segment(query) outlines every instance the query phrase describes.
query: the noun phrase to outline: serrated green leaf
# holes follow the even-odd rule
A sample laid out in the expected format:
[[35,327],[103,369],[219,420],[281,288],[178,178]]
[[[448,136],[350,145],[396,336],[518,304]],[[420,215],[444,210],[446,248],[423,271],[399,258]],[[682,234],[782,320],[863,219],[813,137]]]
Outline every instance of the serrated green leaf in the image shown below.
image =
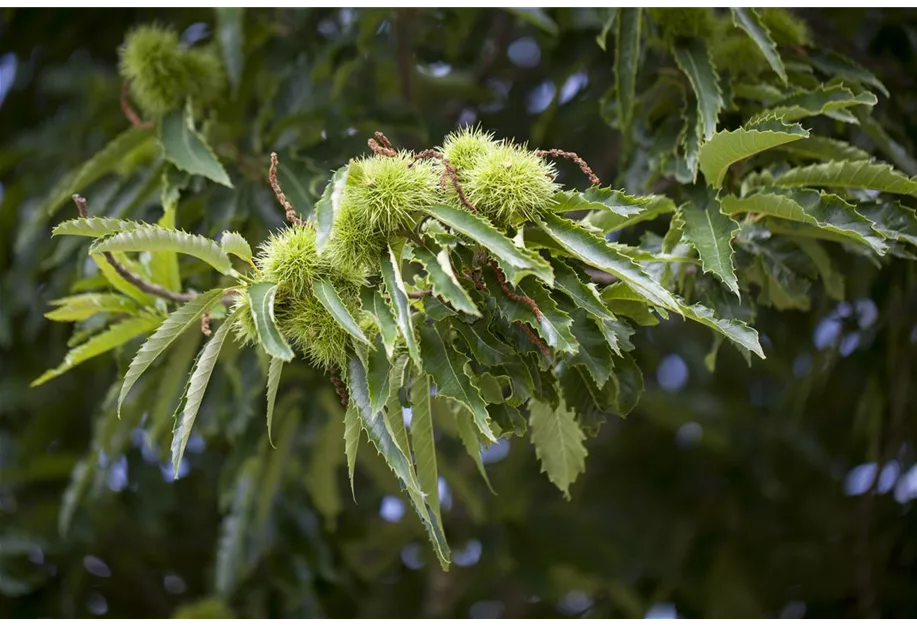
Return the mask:
[[203,400],[204,395],[224,342],[241,310],[236,310],[220,326],[203,347],[190,375],[183,408],[174,428],[171,448],[173,469],[177,480],[181,462],[190,434]]
[[495,336],[487,327],[486,322],[480,321],[469,324],[454,319],[453,327],[465,341],[469,348],[473,357],[481,364],[487,366],[497,366],[514,358],[513,349]]
[[420,330],[421,348],[425,365],[425,372],[432,377],[437,387],[437,395],[453,399],[467,408],[473,415],[475,424],[482,435],[490,441],[495,441],[496,439],[490,427],[487,409],[478,389],[465,371],[465,366],[469,360],[454,349],[450,340],[443,337],[444,327],[437,325],[423,325]]
[[[786,239],[759,242],[744,240],[743,245],[754,257],[753,263],[745,268],[744,275],[750,283],[760,286],[757,298],[759,303],[773,307],[780,311],[792,309],[807,311],[812,303],[808,293],[812,283],[805,277],[813,274],[811,260],[790,241]],[[805,268],[801,262],[805,262]]]
[[873,223],[873,228],[885,237],[892,240],[904,242],[917,247],[917,216],[914,209],[901,205],[898,201],[892,202],[889,201],[875,204],[861,203],[856,206],[856,211],[865,217]]
[[507,297],[499,283],[496,274],[492,268],[485,268],[483,273],[488,290],[502,316],[510,322],[520,322],[531,325],[549,346],[559,351],[572,354],[577,351],[577,342],[570,329],[572,321],[568,315],[557,308],[557,304],[551,297],[549,292],[533,279],[527,279],[515,288],[507,288],[519,297],[528,298],[539,307],[540,318],[529,303]]
[[398,334],[398,327],[392,314],[391,309],[380,290],[367,287],[361,293],[363,309],[374,318],[378,325],[387,357],[391,359],[394,353],[394,349]]
[[649,303],[642,297],[634,292],[628,285],[621,283],[616,283],[605,288],[602,292],[603,300],[608,308],[617,316],[625,316],[642,326],[654,326],[659,324],[659,320],[654,313]]
[[777,49],[777,45],[771,37],[768,29],[754,8],[732,8],[733,24],[745,31],[758,47],[771,67],[780,78],[783,84],[787,85],[787,75],[783,62]]
[[221,238],[220,245],[222,249],[227,255],[232,254],[245,261],[251,263],[253,258],[252,250],[249,244],[242,235],[236,232],[224,231]]
[[271,283],[257,283],[250,286],[247,291],[251,312],[260,343],[268,355],[286,361],[290,361],[296,356],[276,326],[274,311],[274,303],[278,286]]
[[719,318],[713,310],[699,303],[691,305],[680,299],[681,310],[685,317],[717,331],[739,347],[753,352],[764,360],[765,356],[759,341],[757,332],[741,320]]
[[569,296],[577,307],[601,319],[614,319],[613,315],[607,308],[601,298],[595,285],[587,280],[583,279],[574,269],[563,261],[551,258],[551,262],[555,277],[555,288]]
[[699,154],[699,166],[708,184],[716,188],[722,187],[723,180],[730,165],[768,149],[808,137],[808,132],[797,124],[788,125],[774,118],[769,118],[732,131],[721,131],[716,133],[705,143],[701,146]]
[[97,153],[78,168],[66,174],[52,190],[38,213],[42,215],[49,215],[53,213],[65,203],[69,201],[74,193],[84,192],[87,187],[104,176],[122,167],[126,156],[139,149],[145,144],[152,141],[153,133],[151,129],[133,126],[116,137]]
[[425,210],[428,214],[486,248],[497,261],[511,283],[515,285],[527,275],[533,275],[550,285],[554,282],[550,265],[543,259],[532,251],[521,248],[495,228],[487,219],[479,215],[474,215],[467,211],[446,205],[435,205]]
[[615,411],[622,416],[626,416],[636,407],[643,392],[644,384],[642,372],[630,353],[626,353],[615,360],[612,374],[617,391],[615,398]]
[[116,233],[130,231],[145,225],[145,223],[122,219],[99,217],[81,217],[61,222],[52,229],[52,236],[67,235],[83,236],[97,238]]
[[572,222],[552,215],[544,215],[541,223],[543,230],[562,246],[573,256],[590,265],[613,275],[629,285],[638,293],[657,306],[677,310],[677,305],[669,292],[647,274],[632,259],[610,247],[607,242]]
[[376,337],[376,351],[357,351],[365,364],[367,380],[367,389],[370,401],[370,409],[374,414],[383,410],[388,399],[393,376],[397,375],[394,365],[390,363],[384,351],[380,350],[381,338]]
[[481,455],[481,444],[478,437],[478,431],[475,426],[474,417],[468,409],[456,402],[451,401],[446,404],[454,418],[456,429],[460,440],[468,455],[472,458],[479,473],[491,494],[496,494],[488,477]]
[[884,255],[888,250],[887,246],[873,229],[870,221],[857,213],[855,207],[837,196],[812,190],[773,190],[765,188],[761,191],[742,198],[727,196],[721,199],[723,210],[730,215],[749,212],[801,223],[817,228],[795,229],[794,234],[819,238],[851,241],[868,247],[880,255]]
[[410,307],[401,272],[401,259],[395,253],[390,245],[382,255],[381,262],[381,272],[386,289],[391,299],[394,310],[394,315],[397,326],[405,340],[409,355],[416,366],[421,368],[421,354],[419,349],[411,316]]
[[573,322],[571,330],[579,345],[579,351],[567,361],[570,366],[582,365],[587,369],[599,387],[603,387],[612,373],[612,352],[600,327],[601,322],[594,321],[583,309],[572,312]]
[[685,240],[698,252],[704,272],[713,272],[733,293],[739,296],[739,289],[733,259],[732,239],[739,228],[739,224],[721,211],[719,203],[714,200],[704,207],[691,203],[685,204],[680,210],[683,223],[683,233]]
[[104,331],[94,336],[84,343],[77,346],[70,350],[58,367],[47,371],[31,383],[29,387],[36,387],[68,371],[81,363],[118,347],[138,336],[153,331],[162,321],[162,317],[156,316],[143,316],[130,318],[112,325]]
[[615,91],[618,107],[618,113],[621,130],[626,130],[630,128],[636,96],[636,84],[637,70],[639,63],[641,36],[642,8],[619,8],[615,41]]
[[234,90],[238,89],[244,66],[244,17],[245,9],[241,7],[217,7],[216,12],[216,37],[219,42],[221,53],[230,83]]
[[529,403],[531,440],[535,448],[536,455],[542,463],[542,470],[548,477],[562,492],[566,498],[570,499],[569,489],[578,475],[585,471],[585,459],[588,453],[583,444],[585,437],[573,413],[564,407],[555,410],[548,404],[534,400]]
[[170,251],[195,257],[207,263],[223,274],[232,274],[232,264],[225,252],[213,240],[197,235],[178,230],[169,229],[154,225],[142,225],[131,231],[118,233],[96,242],[90,249],[90,254],[109,252]]
[[775,185],[783,187],[826,187],[868,189],[892,193],[909,195],[917,197],[917,182],[894,170],[890,165],[871,161],[833,161],[828,163],[815,164],[792,169],[776,178]]
[[675,179],[684,184],[695,183],[697,179],[699,150],[702,142],[703,130],[698,117],[697,109],[693,107],[683,113],[684,124],[680,136],[680,143],[684,149],[684,154],[678,156],[675,172]]
[[439,478],[432,420],[430,378],[426,376],[419,376],[411,389],[412,418],[411,423],[411,437],[418,478],[428,511],[433,533],[431,538],[437,546],[438,553],[447,564],[450,556],[443,529],[439,492]]
[[351,403],[347,408],[344,419],[344,437],[345,453],[350,484],[354,501],[356,502],[354,486],[354,474],[360,438],[361,429],[362,425],[359,411],[356,404]]
[[176,408],[181,406],[185,390],[185,384],[198,354],[201,334],[193,334],[185,341],[179,342],[170,352],[160,369],[161,373],[156,385],[157,392],[148,420],[145,424],[145,431],[149,445],[156,448],[162,443],[163,437],[172,427],[175,421]]
[[180,336],[191,327],[200,324],[200,317],[210,309],[221,297],[223,293],[223,289],[215,289],[198,295],[173,312],[144,343],[133,358],[123,381],[119,395],[117,409],[119,418],[124,400],[136,382],[155,360],[163,352]]
[[160,121],[158,135],[166,159],[181,170],[193,175],[200,175],[229,188],[233,187],[229,176],[203,136],[195,130],[190,111],[179,110],[168,114]]
[[268,372],[266,392],[266,423],[269,442],[273,446],[271,430],[276,398],[282,372],[284,360],[271,356]]
[[806,60],[820,71],[830,76],[857,83],[861,83],[876,88],[887,97],[890,95],[886,87],[876,76],[866,69],[848,58],[836,52],[817,49],[807,50]]
[[316,231],[316,251],[320,255],[332,235],[334,223],[339,211],[349,174],[349,167],[345,166],[334,172],[320,199],[313,208]]
[[46,318],[56,321],[81,321],[99,313],[118,313],[135,314],[138,310],[136,303],[128,298],[116,294],[100,293],[83,293],[54,300],[50,303],[57,308],[44,314]]
[[[170,251],[159,251],[151,253],[150,262],[150,274],[153,282],[175,292],[181,291],[181,280],[177,253]],[[164,200],[163,205],[164,212],[157,224],[160,228],[175,229],[178,199],[178,190],[172,187],[168,170],[164,170],[162,177],[163,190],[162,195]]]
[[863,92],[856,95],[848,89],[838,85],[822,86],[810,91],[798,93],[779,101],[769,108],[755,116],[751,122],[772,116],[787,122],[824,114],[851,106],[874,106],[877,102],[876,96],[869,92]]
[[369,346],[372,345],[344,303],[333,284],[327,279],[316,279],[313,283],[313,293],[340,326],[356,340]]
[[869,160],[869,153],[857,147],[842,141],[830,138],[809,136],[778,147],[780,150],[805,158],[820,161],[829,161],[834,159],[845,160]]
[[413,255],[418,259],[425,269],[433,291],[433,295],[444,299],[457,310],[475,316],[481,316],[480,312],[468,293],[456,278],[447,249],[443,249],[437,254],[422,246],[414,246]]
[[692,39],[678,45],[673,49],[673,54],[679,67],[687,77],[696,96],[698,108],[698,114],[703,131],[703,138],[708,141],[714,135],[719,114],[724,107],[724,103],[719,85],[719,79],[705,43],[701,40]]

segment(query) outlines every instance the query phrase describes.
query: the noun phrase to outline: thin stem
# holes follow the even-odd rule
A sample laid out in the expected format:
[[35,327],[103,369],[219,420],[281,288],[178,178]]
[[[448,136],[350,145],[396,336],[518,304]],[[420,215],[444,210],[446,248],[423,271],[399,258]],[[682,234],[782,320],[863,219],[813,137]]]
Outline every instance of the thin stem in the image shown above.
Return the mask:
[[276,197],[285,211],[286,220],[290,223],[295,225],[299,225],[303,224],[302,220],[298,217],[294,208],[285,195],[280,186],[277,175],[279,161],[276,152],[271,152],[271,163],[269,173],[269,181]]
[[122,85],[120,97],[120,105],[125,116],[133,126],[143,128],[152,128],[152,122],[145,122],[133,108],[129,100],[129,82],[124,82]]
[[566,158],[572,161],[578,165],[582,171],[589,179],[593,186],[597,186],[601,185],[601,181],[587,163],[577,153],[554,149],[548,150],[539,150],[535,151],[536,155],[544,157],[561,158]]
[[[124,266],[109,252],[103,252],[105,259],[120,276],[143,292],[175,302],[188,302],[198,295],[193,292],[174,292],[160,285],[147,281]],[[78,194],[74,194],[72,198],[76,205],[79,215],[84,218],[88,217],[87,202],[85,198]],[[222,298],[222,302],[227,305],[232,303],[232,297],[228,294]]]

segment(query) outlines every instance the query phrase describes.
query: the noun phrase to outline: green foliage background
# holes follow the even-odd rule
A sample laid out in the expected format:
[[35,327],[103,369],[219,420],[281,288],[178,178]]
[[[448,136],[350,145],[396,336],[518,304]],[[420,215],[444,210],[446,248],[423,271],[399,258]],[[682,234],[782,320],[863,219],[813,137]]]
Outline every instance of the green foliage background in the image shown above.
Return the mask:
[[[847,293],[839,305],[830,285],[785,283],[786,293],[758,310],[754,324],[769,359],[748,364],[737,351],[723,349],[713,374],[706,368],[710,330],[671,318],[634,335],[647,389],[633,414],[604,423],[568,503],[543,475],[527,441],[516,438],[485,455],[494,496],[461,446],[441,441],[439,466],[448,488],[443,517],[453,552],[453,569],[442,573],[410,508],[394,523],[400,491],[381,459],[362,445],[352,501],[343,462],[343,411],[325,375],[297,361],[283,373],[270,448],[263,425],[265,368],[254,351],[226,348],[213,378],[178,482],[147,426],[173,407],[197,346],[189,342],[140,380],[122,422],[114,417],[113,381],[125,371],[137,344],[93,360],[36,390],[27,384],[61,360],[72,328],[43,318],[49,304],[95,273],[83,240],[49,237],[51,226],[71,216],[72,173],[129,126],[119,106],[118,47],[131,27],[156,21],[176,27],[187,44],[221,46],[231,91],[217,105],[220,123],[201,128],[235,185],[232,189],[194,177],[181,195],[176,217],[182,229],[213,236],[230,228],[259,243],[284,220],[266,180],[269,152],[280,152],[284,188],[304,214],[316,200],[331,171],[365,150],[365,139],[378,129],[409,150],[430,147],[460,123],[476,121],[499,136],[579,152],[605,181],[633,193],[666,192],[685,202],[692,196],[655,175],[679,164],[671,155],[672,129],[646,123],[656,108],[679,134],[682,110],[670,115],[653,75],[679,77],[673,64],[656,68],[653,52],[709,27],[660,31],[645,17],[646,47],[633,92],[620,70],[630,63],[609,34],[605,51],[595,43],[609,16],[595,10],[322,10],[42,11],[5,9],[0,15],[0,369],[0,617],[213,615],[268,616],[555,616],[636,617],[677,612],[680,616],[913,616],[917,596],[915,378],[917,278],[907,259],[834,254]],[[804,13],[815,45],[837,49],[875,72],[889,92],[858,125],[822,117],[804,126],[846,140],[911,176],[915,175],[917,19],[912,11],[820,10]],[[98,213],[155,221],[161,213],[155,144],[140,137],[137,149],[106,167],[106,176],[77,185]],[[771,70],[757,50],[739,45],[713,52],[725,75],[765,76]],[[81,459],[90,472],[80,498],[68,487]],[[211,287],[189,263],[182,274],[200,292]],[[572,164],[560,162],[562,180],[572,186],[581,174]],[[735,111],[722,115],[717,128],[736,129],[743,121]],[[632,244],[645,232],[666,233],[651,222],[624,236]]]

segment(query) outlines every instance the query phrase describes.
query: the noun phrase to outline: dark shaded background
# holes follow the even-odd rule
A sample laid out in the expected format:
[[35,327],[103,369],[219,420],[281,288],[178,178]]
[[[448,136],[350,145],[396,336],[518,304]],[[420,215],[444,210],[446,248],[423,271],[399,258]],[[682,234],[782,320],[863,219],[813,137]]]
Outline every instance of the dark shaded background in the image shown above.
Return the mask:
[[[352,503],[344,470],[319,474],[322,426],[341,417],[329,383],[304,365],[285,373],[281,404],[292,423],[290,445],[268,455],[263,446],[261,374],[253,354],[222,360],[225,376],[215,376],[181,480],[171,482],[163,451],[146,445],[138,423],[102,421],[101,401],[131,351],[93,360],[37,391],[26,385],[65,354],[70,327],[43,319],[49,302],[86,273],[83,243],[51,240],[50,227],[71,213],[69,205],[48,216],[41,205],[53,185],[128,126],[118,105],[117,49],[130,26],[153,21],[174,25],[188,43],[212,41],[216,16],[209,10],[1,10],[0,18],[0,617],[167,616],[179,612],[252,616],[745,616],[913,616],[917,611],[917,419],[913,388],[917,382],[917,276],[905,262],[879,269],[856,259],[846,267],[849,301],[837,306],[816,298],[809,313],[762,312],[757,323],[769,358],[749,368],[735,351],[722,351],[714,375],[703,367],[710,334],[672,319],[638,335],[648,392],[629,419],[609,422],[589,445],[587,468],[568,504],[541,474],[527,443],[518,440],[488,452],[488,470],[498,496],[490,495],[462,450],[445,450],[442,463],[448,486],[446,528],[456,554],[452,572],[441,573],[381,463],[364,449]],[[283,220],[264,178],[267,154],[275,149],[316,191],[332,168],[365,149],[365,138],[378,128],[408,148],[428,147],[461,122],[479,121],[498,135],[578,151],[607,182],[617,177],[618,134],[604,123],[598,103],[611,84],[612,55],[594,44],[602,17],[593,10],[548,10],[556,35],[532,18],[495,10],[314,10],[253,10],[246,14],[244,68],[237,94],[225,107],[213,145],[237,182],[235,191],[206,186],[184,193],[179,214],[184,227],[211,234],[231,225],[256,242]],[[917,17],[912,10],[812,10],[803,13],[817,41],[843,51],[877,73],[893,94],[880,105],[888,129],[906,149],[916,138]],[[140,216],[154,216],[159,204],[140,171],[103,179],[85,191],[92,201]],[[66,536],[57,532],[61,500],[74,466],[107,424],[109,442]],[[242,481],[259,482],[253,516],[237,516],[232,497]],[[160,379],[150,376],[135,415],[154,405]],[[328,498],[341,502],[335,526],[325,521]]]

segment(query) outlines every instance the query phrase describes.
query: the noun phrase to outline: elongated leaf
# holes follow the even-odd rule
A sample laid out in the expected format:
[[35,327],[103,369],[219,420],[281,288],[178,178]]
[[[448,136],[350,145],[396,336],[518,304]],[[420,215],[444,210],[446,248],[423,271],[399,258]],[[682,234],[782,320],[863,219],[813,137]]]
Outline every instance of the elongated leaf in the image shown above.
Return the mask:
[[354,474],[360,438],[362,424],[359,411],[356,404],[351,403],[347,408],[344,419],[344,437],[345,453],[350,484],[354,501],[356,502],[354,486]]
[[868,189],[898,194],[917,196],[917,182],[896,171],[890,165],[869,161],[834,161],[827,163],[810,165],[789,170],[775,180],[776,185],[784,187],[826,187]]
[[134,384],[160,354],[164,351],[181,335],[191,327],[200,324],[200,317],[210,309],[222,297],[223,289],[214,289],[199,295],[173,312],[154,333],[146,340],[132,360],[124,379],[118,399],[118,414],[120,418],[121,406]]
[[823,137],[809,136],[778,147],[781,150],[805,158],[819,161],[842,160],[869,160],[869,154],[865,151],[843,141]]
[[58,308],[44,314],[47,319],[58,321],[81,321],[99,313],[118,313],[135,314],[138,310],[136,303],[128,298],[116,294],[100,293],[84,293],[54,300],[50,303]]
[[401,263],[400,256],[396,256],[394,250],[389,246],[387,251],[382,255],[381,262],[382,277],[387,291],[392,301],[396,322],[401,333],[405,340],[409,355],[417,367],[421,368],[421,355],[415,334],[405,287],[401,274]]
[[825,51],[817,49],[811,49],[805,58],[816,68],[827,75],[845,80],[870,86],[878,90],[887,97],[891,95],[883,83],[872,73],[850,59],[832,51]]
[[436,255],[426,247],[418,246],[414,248],[414,254],[426,270],[434,295],[444,299],[458,310],[476,316],[480,316],[480,312],[468,293],[456,278],[447,249],[443,249]]
[[81,363],[124,344],[139,335],[153,331],[162,322],[162,318],[158,316],[143,316],[132,318],[113,324],[109,328],[70,350],[58,367],[47,371],[31,383],[30,387],[36,387],[68,371]]
[[199,352],[199,347],[202,334],[190,334],[185,341],[178,342],[168,355],[161,369],[162,373],[157,381],[155,401],[150,409],[150,416],[144,424],[147,440],[151,448],[158,448],[163,442],[165,434],[173,428],[176,416],[176,408],[182,405],[189,372],[193,367]]
[[365,288],[362,293],[363,309],[371,314],[378,324],[386,355],[390,359],[392,358],[398,333],[398,327],[392,314],[391,308],[386,302],[382,292],[378,289]]
[[913,246],[917,247],[917,216],[914,209],[904,206],[897,202],[885,202],[877,204],[862,203],[857,205],[856,211],[864,216],[873,223],[873,228],[885,237],[892,240],[908,243]]
[[244,15],[245,9],[241,7],[220,7],[215,9],[217,20],[216,34],[229,80],[234,90],[238,88],[241,79],[244,66]]
[[585,471],[585,459],[588,453],[583,445],[585,437],[572,412],[563,407],[555,410],[548,404],[534,400],[529,403],[530,414],[531,440],[535,448],[536,456],[542,461],[542,470],[548,477],[562,492],[566,498],[570,499],[569,489],[578,475]]
[[350,169],[346,166],[334,172],[319,201],[314,205],[314,213],[316,229],[316,253],[321,254],[328,241],[332,237],[333,226],[341,204]]
[[379,350],[382,339],[377,337],[376,343],[377,351],[357,351],[365,365],[367,380],[367,389],[369,396],[371,410],[374,414],[383,410],[388,399],[390,391],[390,386],[394,383],[392,379],[400,373],[396,371],[394,365],[390,363],[383,350]]
[[116,170],[124,165],[125,157],[152,142],[153,133],[151,129],[133,126],[110,141],[106,146],[78,168],[64,176],[53,188],[39,213],[51,215],[65,203],[70,201],[74,193],[85,192],[87,187],[104,176]]
[[271,432],[272,422],[276,398],[283,367],[284,360],[275,357],[271,357],[268,372],[266,392],[266,423],[269,442],[273,445],[272,441]]
[[873,106],[878,102],[875,95],[869,92],[863,92],[856,95],[848,89],[838,85],[826,87],[822,86],[811,91],[799,93],[777,102],[770,108],[757,115],[755,119],[761,119],[772,116],[787,122],[824,114],[849,107],[858,105]]
[[[522,322],[533,327],[549,346],[559,351],[572,354],[577,352],[577,342],[570,329],[572,321],[568,315],[557,308],[557,304],[550,296],[549,292],[534,280],[528,280],[511,290],[517,297],[529,299],[529,303],[508,297],[499,285],[496,273],[490,268],[485,268],[484,275],[489,292],[502,316],[509,322]],[[535,303],[539,309],[540,317],[536,314],[530,303]]]
[[566,249],[571,255],[596,268],[612,274],[629,285],[638,293],[655,305],[674,310],[678,309],[677,304],[670,293],[648,275],[631,259],[612,248],[602,239],[570,221],[555,216],[545,215],[541,225],[545,232]]
[[166,159],[181,170],[194,175],[200,175],[229,188],[233,187],[229,176],[201,134],[195,130],[190,111],[174,111],[163,118],[159,126],[159,139]]
[[615,398],[615,412],[622,416],[627,416],[637,405],[644,389],[644,384],[642,372],[631,354],[627,353],[615,360],[613,375],[617,392]]
[[639,63],[641,36],[642,8],[618,8],[617,31],[615,41],[615,90],[618,106],[619,123],[622,130],[629,129],[633,115],[633,111],[635,99],[637,70]]
[[722,198],[722,204],[724,211],[731,215],[748,212],[769,216],[813,226],[818,228],[793,231],[798,235],[847,240],[869,247],[878,254],[884,255],[888,248],[879,235],[873,230],[871,222],[856,212],[855,207],[837,196],[812,190],[775,190],[765,189],[760,192],[741,198],[730,196]]
[[788,125],[774,118],[769,118],[735,130],[718,132],[701,146],[699,154],[699,166],[708,184],[716,188],[720,188],[729,166],[765,150],[808,137],[808,132],[798,124]]
[[689,80],[697,100],[699,118],[705,140],[710,140],[716,130],[716,126],[719,114],[724,107],[724,103],[719,85],[719,80],[705,43],[697,38],[674,47],[673,53],[679,67]]
[[513,349],[495,336],[488,328],[485,321],[481,321],[470,324],[455,320],[452,327],[462,336],[469,348],[473,357],[480,363],[487,366],[494,366],[504,363],[514,358]]
[[405,452],[400,449],[386,425],[383,411],[373,414],[368,391],[366,369],[358,356],[352,356],[349,362],[348,379],[348,385],[351,401],[357,408],[361,424],[369,439],[390,468],[410,493],[420,493],[420,488],[413,471],[413,467]]
[[[167,289],[177,292],[181,291],[181,278],[177,253],[170,251],[159,251],[151,253],[149,265],[151,278],[154,283],[161,285]],[[163,188],[162,192],[163,214],[157,223],[160,228],[175,229],[179,194],[178,185],[174,183],[169,170],[165,169],[161,176]],[[188,175],[183,175],[186,179]]]
[[733,259],[732,239],[739,228],[739,224],[721,211],[719,203],[715,200],[702,207],[689,202],[680,209],[683,222],[683,234],[688,243],[698,252],[704,271],[713,273],[734,293],[739,296],[739,289]]
[[613,358],[611,349],[599,325],[601,322],[594,321],[584,310],[577,310],[573,315],[572,331],[579,345],[579,352],[567,361],[570,366],[583,365],[591,375],[599,387],[603,387],[612,373]]
[[[118,291],[132,299],[139,304],[149,306],[156,304],[156,298],[152,295],[142,291],[119,274],[103,255],[98,255],[91,255],[100,272],[108,283]],[[116,260],[129,269],[134,270],[132,262],[124,255],[119,253],[113,255]]]
[[411,406],[412,410],[411,427],[411,435],[418,478],[421,488],[426,496],[426,502],[434,513],[436,524],[441,526],[441,518],[438,483],[439,475],[437,468],[437,463],[432,420],[431,401],[431,380],[429,376],[418,376],[411,389]]
[[681,310],[685,317],[715,330],[724,336],[739,347],[753,352],[764,360],[765,356],[759,341],[757,332],[741,320],[719,318],[713,310],[701,304],[689,305],[680,299]]
[[236,232],[224,231],[221,238],[220,244],[222,249],[227,255],[232,254],[245,261],[251,263],[253,258],[252,250],[249,244],[242,235]]
[[278,286],[271,283],[257,283],[250,286],[247,291],[252,316],[261,345],[270,356],[286,361],[290,361],[294,358],[295,354],[277,328],[274,313],[274,302]]
[[609,187],[592,187],[583,192],[564,190],[557,193],[554,198],[555,202],[551,209],[555,213],[564,213],[574,211],[592,210],[597,211],[608,211],[622,218],[629,218],[639,214],[648,209],[658,209],[660,213],[671,212],[676,208],[674,204],[668,197],[657,195],[633,196],[623,191],[613,189]]
[[572,299],[576,306],[601,319],[613,319],[614,317],[604,304],[594,284],[583,279],[574,269],[564,262],[553,258],[551,262],[555,276],[555,288],[563,292]]
[[430,215],[486,248],[497,261],[511,283],[516,284],[527,275],[533,275],[550,285],[554,282],[550,264],[533,252],[518,246],[498,230],[483,216],[474,215],[467,211],[446,205],[435,205],[425,210]]
[[557,24],[540,8],[530,8],[517,7],[513,8],[502,9],[516,16],[526,22],[535,26],[549,35],[556,36],[559,31]]
[[[873,141],[878,149],[887,156],[890,161],[909,176],[917,176],[917,161],[908,152],[906,148],[894,140],[881,124],[871,116],[860,111],[856,111],[860,126]],[[864,152],[858,156],[852,156],[844,154],[835,154],[825,158],[824,160],[846,160],[869,159],[869,154]]]
[[207,263],[223,274],[232,274],[232,262],[215,241],[182,231],[169,229],[154,225],[143,225],[131,231],[118,233],[97,242],[90,248],[90,254],[108,252],[170,251],[193,256]]
[[145,223],[114,218],[96,217],[83,217],[63,221],[52,229],[52,236],[67,235],[83,236],[97,238],[116,233],[134,230],[145,225]]
[[175,477],[178,478],[179,469],[190,434],[203,400],[204,395],[224,342],[241,310],[235,310],[221,325],[203,347],[190,376],[183,409],[173,431],[172,452],[172,461]]
[[[478,431],[474,423],[473,415],[462,405],[452,400],[445,400],[443,404],[447,409],[451,422],[447,421],[451,435],[458,435],[459,439],[469,456],[474,462],[479,473],[491,494],[496,494],[491,484],[481,457],[482,448],[478,435]],[[437,417],[445,419],[441,411]]]
[[744,30],[755,43],[767,60],[770,66],[780,78],[783,84],[787,84],[787,74],[782,60],[777,49],[777,45],[771,37],[768,29],[761,19],[756,10],[752,8],[731,8],[734,25]]
[[325,279],[318,279],[313,282],[313,293],[340,326],[355,339],[364,344],[373,346],[367,338],[341,298],[333,284]]
[[425,372],[431,376],[437,387],[437,395],[450,398],[460,403],[470,411],[481,434],[490,441],[497,441],[490,427],[487,409],[479,390],[465,372],[465,367],[469,360],[454,349],[450,341],[443,337],[443,330],[440,326],[424,325],[420,331],[422,352],[425,364]]

